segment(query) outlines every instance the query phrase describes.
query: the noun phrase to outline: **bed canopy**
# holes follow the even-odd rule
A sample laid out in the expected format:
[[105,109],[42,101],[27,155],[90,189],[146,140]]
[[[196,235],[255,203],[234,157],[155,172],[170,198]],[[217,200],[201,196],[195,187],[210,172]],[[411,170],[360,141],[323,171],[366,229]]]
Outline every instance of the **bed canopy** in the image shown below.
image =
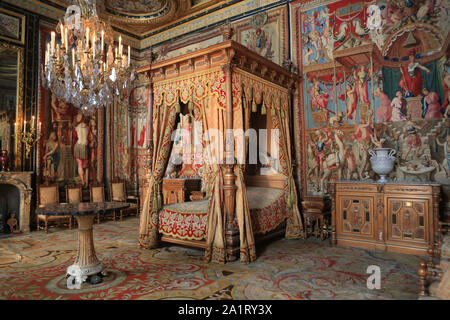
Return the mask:
[[[246,263],[255,260],[255,238],[265,238],[282,230],[287,238],[302,238],[303,226],[298,206],[297,193],[292,170],[291,135],[291,98],[294,87],[299,80],[299,76],[258,55],[236,42],[228,40],[216,45],[161,62],[142,67],[137,71],[148,75],[151,95],[149,109],[150,117],[149,130],[152,134],[149,138],[151,164],[148,173],[148,183],[145,188],[142,213],[140,218],[139,247],[153,248],[158,246],[159,241],[166,241],[205,248],[205,261],[227,262],[240,258],[241,262]],[[172,139],[181,105],[187,105],[194,118],[201,121],[205,141],[210,145],[203,150],[203,182],[207,198],[198,202],[163,206],[161,192],[162,182],[169,160],[173,143]],[[272,175],[247,175],[247,164],[241,164],[248,156],[248,136],[233,136],[233,132],[245,132],[251,125],[251,115],[256,112],[265,116],[271,128],[278,129],[279,173]],[[270,198],[269,194],[273,196],[265,208],[261,208],[264,198]],[[219,136],[213,136],[212,132],[220,132]],[[197,209],[189,213],[190,207]],[[267,188],[278,191],[272,193]]]

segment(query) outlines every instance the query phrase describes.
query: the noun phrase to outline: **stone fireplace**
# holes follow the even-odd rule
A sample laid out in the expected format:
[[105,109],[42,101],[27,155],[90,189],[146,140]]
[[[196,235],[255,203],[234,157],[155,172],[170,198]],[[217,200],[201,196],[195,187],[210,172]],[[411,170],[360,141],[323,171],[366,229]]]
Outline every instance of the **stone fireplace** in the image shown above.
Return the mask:
[[[16,214],[18,217],[19,224],[19,228],[21,232],[29,232],[30,230],[31,201],[32,197],[32,187],[31,182],[32,176],[32,172],[8,172],[2,171],[0,174],[0,185],[11,185],[17,188],[19,193],[19,210]],[[15,194],[11,191],[11,195]],[[3,196],[7,196],[6,194]]]

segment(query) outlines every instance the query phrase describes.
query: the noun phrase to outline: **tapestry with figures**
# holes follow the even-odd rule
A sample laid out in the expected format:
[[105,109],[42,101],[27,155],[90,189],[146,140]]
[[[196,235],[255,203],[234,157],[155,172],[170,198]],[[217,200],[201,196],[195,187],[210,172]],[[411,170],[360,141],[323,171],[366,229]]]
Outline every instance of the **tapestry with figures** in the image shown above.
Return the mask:
[[305,174],[308,193],[328,194],[328,182],[337,179],[352,179],[356,180],[377,179],[378,175],[372,169],[370,163],[370,150],[379,147],[387,147],[396,150],[396,165],[389,178],[395,181],[436,181],[443,184],[444,193],[449,194],[450,172],[449,144],[450,140],[449,102],[450,86],[450,63],[448,55],[449,33],[449,1],[351,1],[306,2],[294,7],[296,46],[296,59],[304,77],[299,113],[304,115],[306,154]]

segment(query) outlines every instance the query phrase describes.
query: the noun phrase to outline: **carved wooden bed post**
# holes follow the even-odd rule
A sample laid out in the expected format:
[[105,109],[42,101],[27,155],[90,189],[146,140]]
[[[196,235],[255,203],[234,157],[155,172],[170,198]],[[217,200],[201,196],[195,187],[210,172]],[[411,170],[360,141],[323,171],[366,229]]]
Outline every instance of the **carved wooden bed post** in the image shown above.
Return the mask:
[[225,132],[225,164],[223,165],[224,169],[224,202],[225,219],[226,223],[225,227],[226,249],[226,261],[234,261],[238,258],[239,252],[239,232],[234,224],[235,216],[235,204],[236,188],[235,181],[236,177],[234,174],[234,146],[233,123],[232,71],[233,67],[231,61],[234,55],[234,49],[226,52],[228,60],[226,64],[222,65],[222,69],[225,73],[226,81],[226,109]]
[[147,109],[148,115],[148,128],[147,132],[148,136],[148,153],[151,160],[153,156],[153,112],[154,108],[153,101],[153,73],[149,70],[148,74],[149,78],[148,89],[150,93],[149,99],[148,102],[148,111]]

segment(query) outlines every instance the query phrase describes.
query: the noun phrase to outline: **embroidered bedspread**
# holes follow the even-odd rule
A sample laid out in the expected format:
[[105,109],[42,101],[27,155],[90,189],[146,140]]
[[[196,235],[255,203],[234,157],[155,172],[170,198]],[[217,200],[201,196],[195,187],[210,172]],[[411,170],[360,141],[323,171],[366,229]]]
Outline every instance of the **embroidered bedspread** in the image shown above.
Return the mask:
[[[163,234],[183,239],[196,240],[202,240],[206,238],[207,213],[210,199],[165,205],[159,214],[159,232]],[[251,187],[247,187],[252,224],[254,234],[264,234],[278,227],[286,219],[286,195],[284,190],[272,188]],[[238,226],[236,218],[235,225]]]

